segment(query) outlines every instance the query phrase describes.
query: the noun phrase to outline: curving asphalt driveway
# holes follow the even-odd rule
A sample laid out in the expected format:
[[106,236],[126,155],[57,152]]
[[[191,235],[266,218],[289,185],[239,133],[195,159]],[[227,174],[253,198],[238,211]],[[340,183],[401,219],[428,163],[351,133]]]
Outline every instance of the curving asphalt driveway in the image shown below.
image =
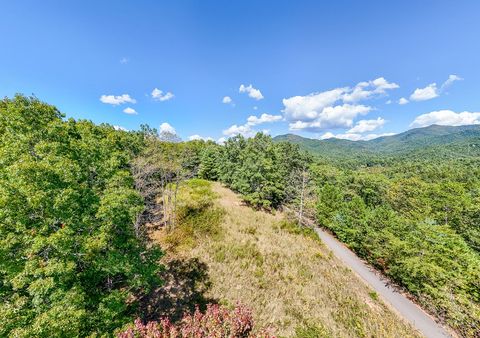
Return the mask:
[[377,272],[366,264],[342,243],[336,239],[333,235],[324,230],[316,227],[315,230],[321,239],[333,253],[366,282],[384,301],[392,306],[396,311],[416,328],[427,338],[432,338],[453,337],[444,327],[437,323],[425,312],[417,305],[401,293],[397,291],[394,287],[388,286],[384,278]]

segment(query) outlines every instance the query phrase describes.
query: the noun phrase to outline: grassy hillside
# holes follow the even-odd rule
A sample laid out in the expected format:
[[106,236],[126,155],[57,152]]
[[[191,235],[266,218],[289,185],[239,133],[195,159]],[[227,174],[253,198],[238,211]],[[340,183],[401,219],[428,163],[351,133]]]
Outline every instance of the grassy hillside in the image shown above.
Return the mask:
[[350,271],[343,266],[316,237],[312,232],[304,231],[285,221],[282,213],[272,214],[254,210],[244,205],[236,194],[216,183],[199,180],[192,180],[180,190],[180,224],[173,232],[167,233],[163,230],[154,230],[151,235],[169,254],[164,258],[167,269],[165,273],[166,289],[175,291],[165,297],[166,303],[176,312],[209,302],[217,302],[230,306],[240,302],[251,308],[257,324],[262,327],[270,326],[278,336],[295,337],[415,337],[416,333],[379,300],[377,296]]
[[480,147],[480,125],[454,126],[445,126],[433,125],[428,127],[412,129],[396,135],[377,138],[369,141],[355,141],[336,139],[335,138],[324,140],[311,139],[291,134],[275,136],[274,141],[285,141],[300,145],[303,149],[311,152],[316,155],[332,158],[353,158],[395,155],[415,154],[417,152],[432,151],[443,154],[453,153],[457,156],[462,155],[468,156],[478,154]]

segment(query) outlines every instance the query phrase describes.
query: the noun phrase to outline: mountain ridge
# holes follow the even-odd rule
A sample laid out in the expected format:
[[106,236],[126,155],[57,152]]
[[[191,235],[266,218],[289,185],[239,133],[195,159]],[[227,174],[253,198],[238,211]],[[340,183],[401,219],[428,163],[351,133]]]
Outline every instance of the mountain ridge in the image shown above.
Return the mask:
[[419,128],[414,128],[398,134],[379,137],[368,141],[362,140],[356,141],[332,138],[323,140],[307,138],[294,134],[285,134],[274,137],[275,142],[285,141],[297,144],[303,149],[311,152],[316,155],[329,156],[353,156],[359,153],[374,155],[380,154],[385,155],[396,155],[405,153],[422,151],[442,146],[444,151],[448,151],[452,150],[462,152],[462,146],[480,146],[480,125],[449,126],[437,125],[433,125],[425,127]]

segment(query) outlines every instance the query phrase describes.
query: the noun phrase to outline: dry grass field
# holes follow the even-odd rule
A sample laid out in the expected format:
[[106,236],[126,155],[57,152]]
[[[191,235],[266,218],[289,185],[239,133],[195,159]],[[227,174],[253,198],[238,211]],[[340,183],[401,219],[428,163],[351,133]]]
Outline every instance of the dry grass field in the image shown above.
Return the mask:
[[[203,210],[188,207],[192,195],[189,187],[182,190],[184,212],[179,226],[168,234],[162,230],[153,231],[152,237],[160,243],[167,253],[165,258],[167,287],[174,293],[181,290],[186,298],[197,303],[212,301],[230,305],[240,302],[250,307],[253,311],[257,325],[270,327],[278,337],[416,337],[421,336],[379,300],[377,295],[373,292],[325,248],[312,232],[303,231],[285,220],[281,213],[272,214],[254,210],[244,205],[236,194],[217,183],[208,183],[204,181],[199,183],[202,191],[196,198],[208,192],[212,202],[204,204]],[[198,277],[204,280],[186,282],[171,276],[181,266],[188,267],[183,275]],[[177,299],[175,304],[179,305],[183,302]],[[186,290],[185,285],[190,285],[190,290]],[[215,194],[207,191],[211,188]],[[187,216],[193,212],[194,217]],[[190,266],[195,261],[195,267]]]

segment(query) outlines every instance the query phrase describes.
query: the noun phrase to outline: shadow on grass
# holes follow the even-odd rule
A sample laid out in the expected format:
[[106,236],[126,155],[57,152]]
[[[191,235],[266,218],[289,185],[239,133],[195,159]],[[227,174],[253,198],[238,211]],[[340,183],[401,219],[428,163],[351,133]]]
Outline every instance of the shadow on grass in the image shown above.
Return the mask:
[[165,270],[161,273],[161,277],[164,282],[163,286],[153,291],[149,296],[145,298],[140,307],[141,318],[145,321],[157,320],[163,317],[167,317],[174,322],[182,318],[185,312],[192,313],[198,305],[201,311],[205,310],[207,303],[216,303],[215,299],[206,298],[205,294],[211,286],[208,273],[208,266],[197,258],[190,259],[175,259],[165,263]]

